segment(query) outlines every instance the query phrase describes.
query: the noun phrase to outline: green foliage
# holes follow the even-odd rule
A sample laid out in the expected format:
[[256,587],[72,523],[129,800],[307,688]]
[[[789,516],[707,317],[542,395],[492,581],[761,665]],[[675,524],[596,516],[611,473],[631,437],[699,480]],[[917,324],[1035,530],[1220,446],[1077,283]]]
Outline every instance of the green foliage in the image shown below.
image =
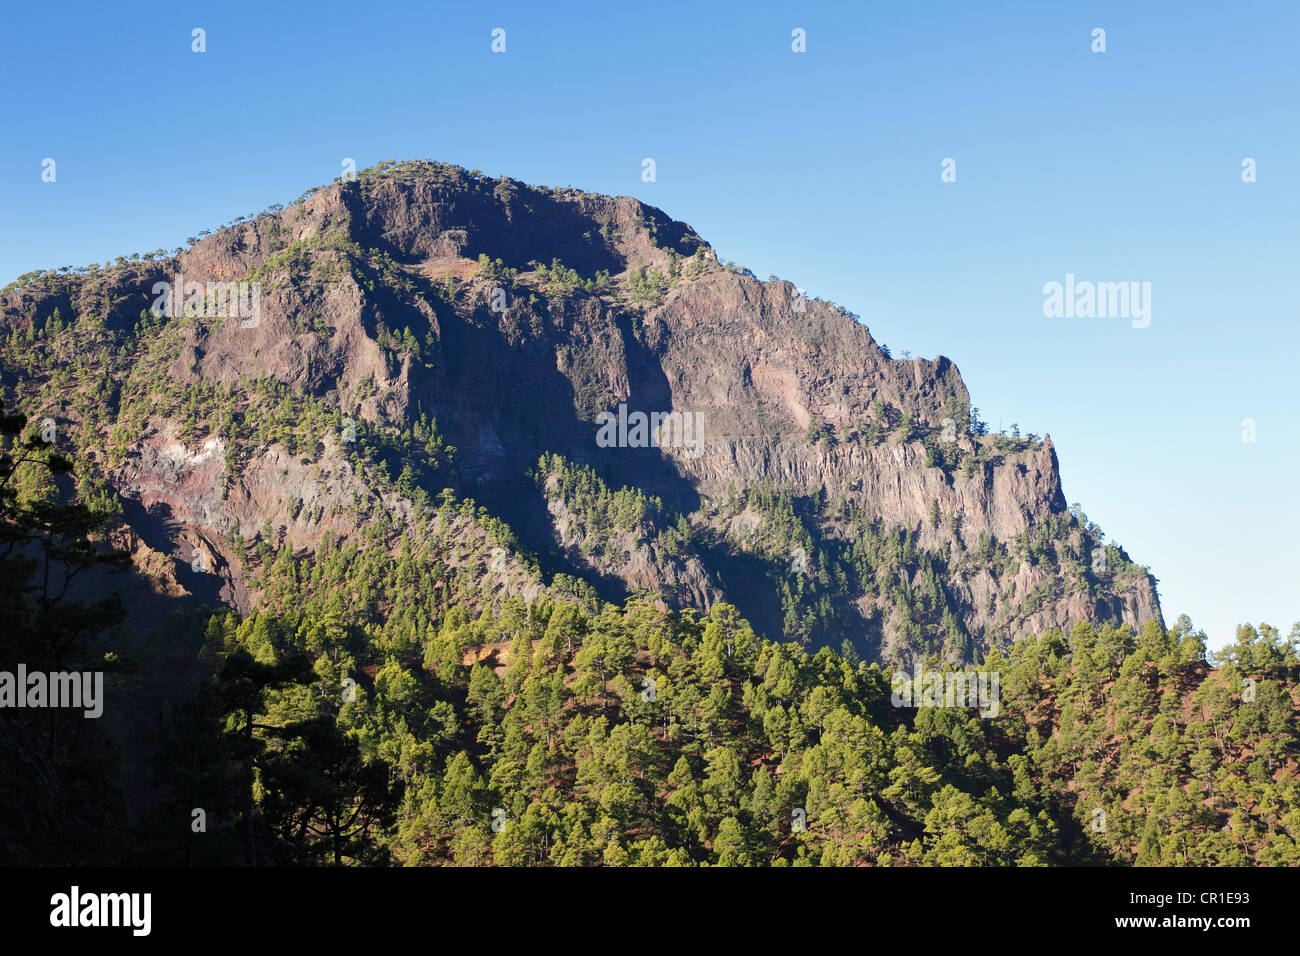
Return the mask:
[[477,272],[480,277],[494,283],[504,283],[513,286],[518,278],[518,269],[506,267],[500,258],[492,259],[485,253],[480,253],[477,262]]
[[[1300,786],[1287,762],[1300,754],[1296,706],[1287,690],[1300,668],[1295,649],[1260,631],[1242,645],[1267,659],[1252,703],[1239,698],[1235,665],[1209,671],[1188,623],[1165,632],[1152,623],[1140,634],[1085,625],[1023,641],[982,665],[1001,676],[1000,714],[989,719],[973,709],[891,706],[891,675],[877,665],[759,639],[732,607],[716,604],[706,616],[664,610],[645,600],[598,608],[544,599],[528,607],[517,601],[476,619],[454,606],[424,640],[423,662],[367,640],[363,630],[314,613],[260,614],[236,624],[226,611],[210,625],[209,654],[226,657],[220,680],[252,667],[267,678],[314,654],[313,683],[269,682],[227,721],[227,734],[249,740],[260,785],[254,813],[268,855],[300,860],[518,865],[991,865],[1300,863]],[[284,788],[295,764],[327,767],[367,824],[335,835],[326,824],[328,800]],[[271,753],[269,745],[316,721],[323,739]],[[311,806],[312,839],[292,839],[283,821]],[[341,677],[365,672],[356,701],[340,702]],[[1104,831],[1091,826],[1098,806],[1107,813]],[[386,766],[391,787],[364,769]]]
[[682,539],[689,540],[689,532],[682,534],[682,520],[668,514],[659,498],[645,496],[639,489],[628,487],[611,490],[592,468],[575,464],[558,455],[546,453],[540,459],[531,475],[549,499],[560,501],[581,527],[584,546],[592,556],[601,556],[613,547],[617,534],[655,530],[677,537],[674,546],[679,547]]
[[626,281],[626,293],[628,301],[652,307],[661,303],[669,287],[669,278],[659,269],[652,267],[647,270],[643,264],[639,263],[629,270]]
[[[119,630],[125,617],[123,602],[116,594],[92,601],[76,588],[80,581],[129,567],[129,557],[109,549],[104,535],[113,517],[112,508],[100,508],[96,489],[88,500],[69,488],[72,463],[37,432],[27,432],[28,420],[25,414],[7,414],[0,400],[0,666],[10,684],[0,722],[0,853],[8,864],[104,864],[120,857],[127,840],[120,752],[107,729],[114,719],[102,720],[107,695],[121,694],[135,665]],[[98,673],[101,683],[95,720],[84,716],[88,709],[48,706],[16,707],[12,694],[27,696],[30,685],[16,676],[18,666],[29,674]]]
[[536,270],[536,276],[547,298],[563,298],[573,294],[584,285],[582,278],[576,270],[565,267],[559,259],[555,257],[549,267],[543,264],[538,266]]

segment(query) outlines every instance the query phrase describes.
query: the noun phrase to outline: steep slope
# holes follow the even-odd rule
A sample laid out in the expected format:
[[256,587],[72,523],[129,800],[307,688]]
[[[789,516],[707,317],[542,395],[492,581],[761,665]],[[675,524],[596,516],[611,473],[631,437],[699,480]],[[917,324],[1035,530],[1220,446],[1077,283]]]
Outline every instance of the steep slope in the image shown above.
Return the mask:
[[[586,580],[607,598],[648,590],[670,606],[707,608],[721,599],[738,606],[764,635],[838,646],[846,639],[865,655],[904,661],[933,652],[958,662],[1020,637],[1076,622],[1140,624],[1161,617],[1153,579],[1066,502],[1051,439],[987,434],[951,361],[892,360],[850,312],[720,263],[694,230],[635,200],[529,186],[434,163],[389,163],[197,238],[187,249],[119,259],[113,266],[29,274],[0,292],[5,393],[56,424],[59,441],[77,452],[84,489],[120,511],[160,589],[249,609],[265,599],[266,570],[283,555],[298,561],[341,541],[395,551],[436,526],[459,592],[485,603]],[[209,283],[249,283],[256,314],[215,314]],[[637,428],[637,414],[677,417],[656,433]],[[176,285],[175,308],[160,307],[159,282]]]

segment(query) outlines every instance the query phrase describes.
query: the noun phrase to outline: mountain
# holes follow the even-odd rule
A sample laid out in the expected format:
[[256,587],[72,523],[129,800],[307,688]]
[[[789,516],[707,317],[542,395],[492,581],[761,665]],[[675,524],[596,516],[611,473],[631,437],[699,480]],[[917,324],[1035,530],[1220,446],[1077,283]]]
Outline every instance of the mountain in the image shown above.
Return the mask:
[[[988,434],[953,363],[893,358],[857,317],[774,278],[765,283],[718,257],[691,228],[636,200],[533,187],[433,163],[387,164],[195,238],[186,249],[125,257],[110,265],[29,273],[0,292],[0,863],[245,865],[1293,865],[1300,861],[1300,628],[1241,627],[1236,645],[1212,656],[1186,616],[1165,630],[1152,578],[1066,499],[1049,437]],[[100,681],[93,720],[66,706],[13,706],[26,675],[72,671]]]
[[[113,539],[131,551],[139,576],[127,587],[132,623],[146,631],[173,609],[223,603],[244,613],[285,598],[271,581],[276,562],[303,567],[341,547],[394,556],[437,541],[439,602],[498,609],[504,599],[574,594],[589,602],[646,593],[673,609],[734,605],[763,636],[852,649],[863,657],[906,664],[933,654],[957,664],[1071,623],[1163,625],[1154,579],[1067,502],[1050,437],[988,434],[952,361],[892,358],[856,316],[774,277],[766,282],[719,259],[692,228],[635,199],[532,186],[432,162],[388,163],[195,238],[186,249],[122,257],[112,264],[29,273],[0,292],[4,395],[35,419],[53,422],[59,445],[78,461],[77,486],[120,517]],[[379,593],[366,613],[392,614]]]

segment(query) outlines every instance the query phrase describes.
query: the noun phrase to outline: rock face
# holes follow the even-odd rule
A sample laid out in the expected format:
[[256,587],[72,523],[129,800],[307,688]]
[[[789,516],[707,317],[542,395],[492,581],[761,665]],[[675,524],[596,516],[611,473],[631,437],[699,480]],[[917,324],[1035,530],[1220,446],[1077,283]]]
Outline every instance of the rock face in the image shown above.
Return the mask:
[[[139,543],[182,564],[210,562],[221,583],[209,597],[248,610],[259,600],[242,546],[269,532],[272,545],[308,555],[326,534],[354,539],[377,513],[415,522],[444,487],[506,523],[545,573],[586,577],[609,597],[649,589],[677,608],[733,602],[769,635],[857,645],[866,653],[903,660],[927,650],[968,658],[989,645],[1079,620],[1141,622],[1161,616],[1152,578],[1067,508],[1051,438],[982,435],[957,367],[948,360],[892,360],[855,316],[824,301],[804,299],[791,284],[724,267],[691,228],[635,200],[532,187],[433,163],[387,164],[219,230],[174,256],[158,254],[81,272],[30,274],[1,293],[5,385],[77,434],[80,458],[125,499],[124,518]],[[258,315],[148,315],[162,283],[255,283]],[[53,339],[42,363],[24,356],[24,340],[48,341],[54,311],[89,352],[76,359],[84,381],[98,382],[95,400],[60,394]],[[635,520],[613,517],[600,494],[568,501],[555,471],[579,469],[607,490],[632,489],[649,503]],[[522,576],[498,593],[537,593],[537,577]],[[666,430],[636,429],[637,414],[666,417]],[[183,566],[160,589],[186,585]],[[622,410],[626,426],[601,428]]]

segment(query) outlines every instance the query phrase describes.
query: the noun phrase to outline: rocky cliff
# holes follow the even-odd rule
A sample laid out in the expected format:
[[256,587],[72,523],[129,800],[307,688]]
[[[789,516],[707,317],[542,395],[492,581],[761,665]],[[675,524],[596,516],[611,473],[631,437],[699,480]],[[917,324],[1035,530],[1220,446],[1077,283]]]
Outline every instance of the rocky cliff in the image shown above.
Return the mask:
[[[718,259],[691,228],[636,200],[530,186],[434,163],[389,163],[202,236],[186,249],[125,257],[110,265],[27,274],[0,294],[5,394],[32,417],[55,421],[60,443],[78,457],[81,492],[119,510],[140,568],[161,594],[256,607],[267,563],[283,550],[306,562],[326,537],[392,549],[472,499],[448,561],[479,583],[476,600],[535,595],[562,576],[586,580],[606,599],[648,590],[678,609],[733,602],[770,636],[856,647],[862,654],[906,661],[923,652],[970,659],[989,646],[1081,619],[1139,624],[1160,615],[1154,580],[1067,503],[1049,437],[985,434],[953,362],[891,359],[856,316],[778,280],[764,282]],[[137,602],[137,625],[166,605]],[[159,305],[160,282],[177,286],[172,302]]]

